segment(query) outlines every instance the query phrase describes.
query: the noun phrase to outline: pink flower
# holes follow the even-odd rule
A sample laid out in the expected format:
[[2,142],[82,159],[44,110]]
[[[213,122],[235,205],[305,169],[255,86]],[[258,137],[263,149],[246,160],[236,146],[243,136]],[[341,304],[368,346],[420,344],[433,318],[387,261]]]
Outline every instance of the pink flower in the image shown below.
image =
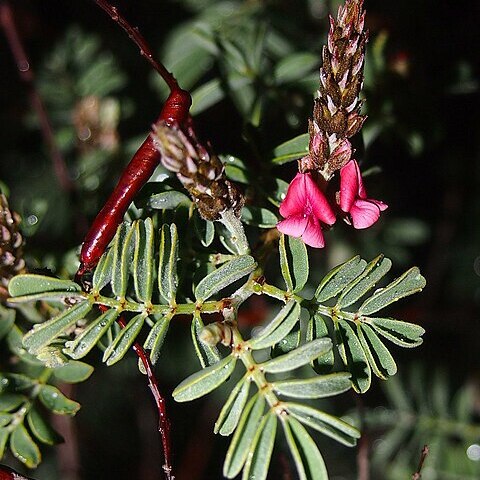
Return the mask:
[[340,171],[340,182],[339,203],[340,209],[349,214],[354,228],[359,229],[367,228],[374,224],[378,219],[381,212],[389,207],[381,201],[367,198],[367,194],[362,179],[359,167],[355,160],[350,160]]
[[320,248],[324,247],[324,241],[320,221],[329,225],[335,224],[335,215],[327,200],[313,179],[310,173],[298,173],[290,184],[285,198],[280,206],[280,214],[286,219],[281,221],[277,224],[278,230],[283,233],[295,237],[301,237],[304,242],[308,245],[316,248]]

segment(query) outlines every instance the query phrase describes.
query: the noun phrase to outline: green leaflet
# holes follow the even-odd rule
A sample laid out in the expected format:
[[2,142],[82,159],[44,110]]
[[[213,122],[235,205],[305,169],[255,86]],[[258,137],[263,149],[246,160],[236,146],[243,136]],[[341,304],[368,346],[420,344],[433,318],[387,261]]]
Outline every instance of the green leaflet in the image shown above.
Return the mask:
[[118,227],[117,232],[114,238],[112,247],[113,251],[113,265],[111,285],[114,295],[118,297],[123,298],[126,294],[128,283],[128,277],[132,262],[132,240],[134,229],[128,223],[124,222]]
[[281,340],[272,347],[271,352],[271,357],[275,358],[290,352],[296,349],[300,346],[301,340],[301,333],[300,322],[297,322],[289,333]]
[[207,109],[211,106],[217,103],[224,98],[225,94],[220,81],[217,77],[203,84],[192,92],[192,106],[190,110],[192,115],[195,115]]
[[88,301],[83,301],[64,311],[57,316],[41,324],[36,325],[23,337],[23,344],[31,354],[35,354],[65,332],[69,328],[84,317],[92,308],[92,304]]
[[357,439],[360,438],[360,432],[354,427],[336,417],[316,409],[311,406],[288,402],[284,404],[288,413],[304,424],[326,435],[347,446],[352,446],[356,445]]
[[265,400],[263,396],[257,393],[250,400],[244,410],[234,435],[231,442],[224,462],[223,471],[224,476],[230,479],[238,475],[242,469],[246,461],[250,446],[260,423],[265,407]]
[[64,352],[72,358],[77,359],[84,357],[92,349],[108,330],[119,315],[119,312],[115,309],[109,309],[88,325],[84,331],[74,340],[66,342]]
[[178,283],[177,269],[178,253],[178,236],[177,229],[175,224],[167,225],[162,225],[159,254],[159,266],[158,281],[159,291],[163,300],[169,304],[174,304]]
[[30,388],[34,385],[34,381],[29,377],[23,374],[7,373],[0,373],[0,393],[7,392],[15,392],[22,391],[26,389]]
[[41,461],[41,456],[40,451],[23,424],[18,424],[10,436],[10,449],[12,453],[19,461],[23,463],[29,468],[36,468]]
[[0,395],[0,412],[6,412],[13,411],[19,408],[23,403],[27,401],[27,397],[23,395],[16,393],[11,393],[7,392]]
[[9,332],[15,322],[16,312],[13,308],[7,308],[0,304],[0,340],[6,336]]
[[195,311],[192,319],[191,328],[191,335],[196,354],[201,364],[202,368],[217,363],[221,358],[220,354],[217,347],[206,344],[200,340],[199,336],[205,325],[201,317],[200,312]]
[[251,339],[247,342],[248,346],[254,350],[257,350],[270,347],[274,345],[284,338],[292,329],[300,318],[301,310],[300,305],[293,300],[290,300],[279,312],[261,332],[259,335]]
[[328,474],[322,457],[314,442],[305,429],[298,421],[293,418],[288,418],[288,420],[283,421],[282,425],[284,429],[285,436],[294,460],[300,480],[328,480]]
[[52,292],[56,291],[73,293],[76,292],[81,292],[81,286],[74,282],[67,280],[58,279],[42,275],[30,274],[22,274],[14,277],[9,281],[8,286],[9,293],[13,297],[32,295],[39,293]]
[[195,297],[200,301],[206,300],[224,288],[252,272],[256,267],[256,263],[253,257],[249,255],[242,255],[234,258],[209,274],[200,281],[195,289]]
[[300,158],[307,154],[308,152],[309,141],[310,137],[308,133],[298,136],[283,143],[275,148],[273,152],[274,158],[272,159],[272,163],[278,165],[284,164]]
[[150,351],[150,359],[153,365],[157,363],[164,340],[171,320],[171,316],[167,315],[159,318],[155,324],[150,331],[144,344],[144,348]]
[[0,459],[4,457],[3,456],[5,451],[6,444],[8,440],[10,432],[8,429],[4,428],[0,428]]
[[426,332],[422,327],[418,325],[389,318],[367,318],[362,321],[370,325],[381,335],[396,344],[405,347],[415,347],[421,344],[424,340],[420,337]]
[[425,278],[421,275],[419,270],[416,266],[407,271],[402,275],[384,288],[377,291],[368,299],[363,303],[359,309],[359,314],[364,315],[369,315],[378,311],[390,304],[402,298],[420,291],[425,287],[426,283]]
[[57,388],[50,385],[43,385],[40,390],[39,399],[46,408],[57,414],[64,415],[74,416],[80,408],[80,404],[74,401],[69,399],[64,395]]
[[390,270],[392,264],[391,260],[380,255],[367,265],[361,275],[347,287],[343,291],[338,300],[337,305],[340,308],[344,308],[354,303],[359,299],[367,292],[374,287],[377,282]]
[[36,365],[42,365],[42,362],[39,361],[36,356],[31,354],[24,348],[23,343],[23,333],[17,325],[13,325],[7,335],[6,340],[9,349],[23,361],[29,364]]
[[171,394],[177,402],[184,402],[193,400],[209,393],[218,387],[228,379],[232,373],[235,367],[237,359],[233,356],[229,355],[215,364],[205,368],[200,371],[195,373],[180,383]]
[[135,226],[133,266],[133,274],[135,291],[136,295],[140,301],[147,303],[151,301],[154,279],[154,269],[155,265],[154,250],[154,231],[152,218],[148,218],[144,221],[136,221]]
[[318,55],[308,52],[296,52],[286,56],[279,61],[275,67],[274,72],[274,77],[277,83],[280,84],[289,83],[301,80],[310,72],[318,67],[319,63]]
[[321,303],[338,295],[349,283],[360,275],[366,267],[367,263],[366,261],[361,259],[360,256],[356,256],[331,270],[321,281],[315,293],[315,298]]
[[367,324],[360,324],[357,325],[357,333],[372,370],[379,378],[386,379],[390,376],[394,376],[397,371],[397,366],[392,356],[381,340],[378,337],[374,330]]
[[348,370],[352,375],[353,388],[359,393],[363,393],[369,389],[371,382],[371,369],[359,339],[348,322],[339,319],[336,325],[336,331],[338,338],[339,352],[342,359]]
[[290,371],[300,367],[312,361],[322,355],[328,352],[332,349],[332,344],[331,339],[318,339],[307,343],[284,355],[272,359],[260,365],[263,371],[270,373],[278,373]]
[[53,370],[53,374],[56,379],[63,382],[68,383],[77,383],[82,382],[89,378],[92,373],[93,373],[94,369],[93,367],[83,362],[73,360],[64,365]]
[[219,433],[223,436],[227,436],[231,435],[237,426],[246,403],[250,387],[250,381],[245,377],[239,381],[235,387],[231,392],[220,413],[214,428],[214,433]]
[[300,239],[281,234],[279,243],[280,259],[280,264],[282,275],[285,281],[288,291],[293,292],[297,292],[303,289],[308,279],[309,273],[309,266],[307,249],[305,243]]
[[195,209],[193,213],[193,222],[196,235],[199,240],[204,247],[210,246],[214,239],[215,235],[215,230],[214,223],[203,219],[198,212],[198,209]]
[[189,197],[182,193],[174,190],[169,190],[151,196],[148,203],[151,208],[156,209],[170,210],[175,209],[182,203],[187,204],[191,204],[191,201]]
[[93,290],[99,292],[108,284],[112,281],[113,267],[113,261],[114,251],[111,247],[102,256],[94,272],[92,283]]
[[[314,339],[325,338],[331,336],[325,319],[319,313],[315,313],[309,320],[307,327],[307,341],[310,341]],[[311,363],[316,372],[322,374],[328,373],[332,370],[334,363],[334,352],[333,348],[320,356]]]
[[243,207],[241,217],[241,221],[249,225],[256,226],[262,228],[274,228],[278,221],[277,217],[272,211],[262,208],[248,205]]
[[247,455],[247,459],[244,467],[242,480],[247,480],[251,479],[260,480],[265,480],[267,477],[275,440],[277,425],[277,418],[274,411],[270,411],[267,415],[264,416],[256,432]]
[[121,360],[133,344],[143,325],[146,317],[146,313],[140,313],[131,319],[127,325],[120,332],[115,338],[114,340],[105,351],[102,360],[109,366],[110,366]]
[[31,408],[27,414],[27,419],[28,425],[30,429],[36,438],[42,442],[48,445],[54,445],[62,442],[63,438],[58,434],[42,416],[36,408]]
[[290,397],[299,398],[322,398],[337,395],[350,389],[351,385],[350,378],[350,373],[342,372],[305,379],[299,379],[278,381],[271,384],[276,393]]

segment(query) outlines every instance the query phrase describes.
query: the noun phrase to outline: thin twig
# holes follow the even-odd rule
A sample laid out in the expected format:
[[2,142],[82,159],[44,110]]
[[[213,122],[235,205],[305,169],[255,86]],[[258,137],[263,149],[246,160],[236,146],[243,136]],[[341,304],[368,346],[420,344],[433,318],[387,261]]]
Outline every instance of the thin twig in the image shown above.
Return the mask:
[[155,59],[146,41],[137,28],[131,26],[129,22],[119,13],[117,7],[113,6],[106,0],[94,0],[94,2],[108,14],[112,20],[118,24],[128,35],[138,47],[141,55],[145,58],[162,77],[172,91],[179,89],[179,86],[175,78],[171,72],[169,72],[163,64]]
[[429,453],[429,446],[425,444],[422,450],[420,459],[419,464],[417,470],[412,476],[412,480],[420,480],[421,478],[421,471],[426,458]]
[[[167,415],[166,408],[166,403],[164,398],[160,392],[156,378],[153,371],[153,367],[148,356],[142,346],[137,341],[133,345],[133,349],[144,366],[148,380],[148,384],[154,398],[157,407],[159,419],[158,430],[161,436],[164,455],[164,463],[163,468],[167,480],[174,480],[173,470],[171,458],[170,424],[170,421]],[[116,322],[123,328],[127,325],[121,316]]]
[[11,51],[16,63],[20,78],[27,86],[32,107],[35,111],[39,119],[42,134],[50,152],[53,164],[54,172],[61,187],[64,191],[73,191],[74,185],[70,178],[66,164],[62,154],[59,149],[42,99],[35,85],[35,79],[34,74],[19,35],[14,21],[12,9],[8,1],[4,0],[0,2],[0,23],[3,29]]

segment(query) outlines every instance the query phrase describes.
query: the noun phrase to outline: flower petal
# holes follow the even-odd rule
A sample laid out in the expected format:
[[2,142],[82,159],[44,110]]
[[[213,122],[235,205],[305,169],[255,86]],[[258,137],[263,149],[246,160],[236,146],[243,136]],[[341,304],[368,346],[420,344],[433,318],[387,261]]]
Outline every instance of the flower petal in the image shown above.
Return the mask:
[[[340,171],[340,200],[339,204],[341,209],[345,212],[349,212],[351,209],[356,199],[359,195],[359,189],[361,178],[357,162],[354,160],[350,160]],[[362,183],[362,189],[364,189]]]
[[380,209],[378,205],[374,201],[361,199],[357,199],[354,203],[349,212],[351,216],[353,227],[357,229],[362,229],[367,228],[374,224],[378,219],[380,215]]
[[288,218],[277,223],[277,229],[284,234],[292,236],[297,238],[302,236],[305,231],[307,227],[308,222],[308,218],[303,215],[293,215],[288,217]]
[[284,200],[282,202],[279,210],[282,217],[286,218],[292,215],[299,215],[304,213],[307,197],[305,182],[305,176],[309,174],[297,173],[296,177],[292,181],[289,186]]
[[336,221],[335,214],[328,201],[325,196],[316,183],[312,178],[310,174],[305,174],[305,184],[307,200],[316,218],[329,225],[333,225]]
[[376,204],[378,208],[382,211],[386,210],[388,207],[388,205],[381,201],[373,199],[366,199],[369,201]]
[[305,230],[302,236],[302,240],[308,245],[315,248],[323,248],[325,244],[323,235],[321,227],[319,222],[314,216],[309,216],[307,225]]

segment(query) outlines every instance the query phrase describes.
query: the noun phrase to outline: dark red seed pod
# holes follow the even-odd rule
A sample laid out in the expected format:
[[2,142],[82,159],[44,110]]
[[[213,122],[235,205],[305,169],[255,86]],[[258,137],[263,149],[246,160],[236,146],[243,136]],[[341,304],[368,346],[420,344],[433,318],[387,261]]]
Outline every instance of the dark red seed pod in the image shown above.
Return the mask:
[[[122,174],[117,185],[101,210],[97,215],[85,238],[80,255],[80,266],[77,273],[77,278],[81,280],[81,276],[94,269],[115,234],[117,229],[134,197],[152,175],[160,160],[160,155],[154,145],[152,138],[149,136],[140,147]],[[158,120],[182,125],[189,120],[189,110],[191,103],[191,97],[189,93],[181,89],[176,89],[171,92],[164,105]]]

